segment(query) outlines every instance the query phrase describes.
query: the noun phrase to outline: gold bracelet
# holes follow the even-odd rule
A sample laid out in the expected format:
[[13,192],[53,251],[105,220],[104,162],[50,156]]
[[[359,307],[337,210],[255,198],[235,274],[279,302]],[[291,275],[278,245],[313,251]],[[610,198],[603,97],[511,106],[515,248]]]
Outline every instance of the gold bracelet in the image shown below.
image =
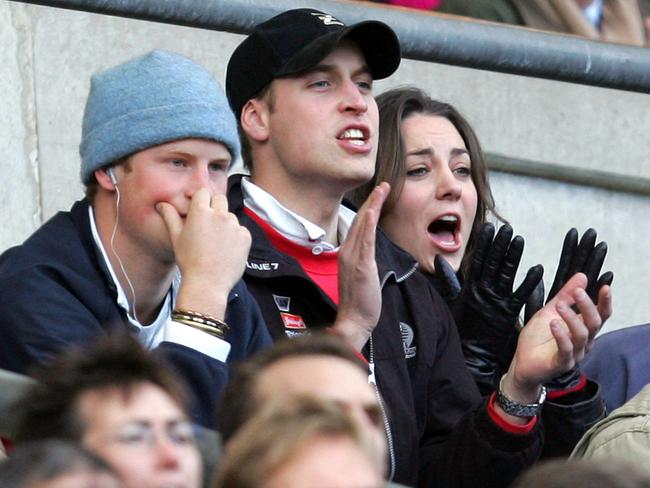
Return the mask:
[[194,322],[200,323],[217,329],[224,335],[230,330],[229,326],[223,321],[209,315],[202,314],[198,312],[188,310],[174,309],[172,312],[172,319],[181,318]]
[[173,320],[201,331],[207,333],[212,336],[220,339],[224,339],[223,333],[218,329],[198,322],[185,319],[183,318],[177,317],[173,319]]

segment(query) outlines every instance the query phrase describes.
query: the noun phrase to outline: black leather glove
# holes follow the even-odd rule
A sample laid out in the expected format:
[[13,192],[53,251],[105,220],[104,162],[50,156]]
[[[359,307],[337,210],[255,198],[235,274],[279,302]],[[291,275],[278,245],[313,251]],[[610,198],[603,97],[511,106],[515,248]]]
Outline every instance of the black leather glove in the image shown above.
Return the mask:
[[[546,299],[546,303],[554,297],[562,287],[575,273],[582,272],[587,276],[588,283],[586,291],[594,303],[597,304],[598,298],[598,292],[603,285],[611,285],[613,278],[613,273],[609,271],[599,276],[607,253],[607,245],[604,241],[596,244],[597,232],[591,228],[586,231],[578,243],[578,231],[572,227],[567,233],[564,240],[556,274],[550,291]],[[548,392],[571,389],[578,385],[582,377],[579,366],[575,365],[572,369],[556,378],[546,385]],[[526,303],[524,316],[525,324],[544,305],[544,286],[542,281]]]
[[517,326],[520,311],[543,276],[543,269],[541,264],[530,268],[520,286],[513,292],[514,281],[523,251],[524,241],[521,236],[512,237],[512,228],[507,224],[501,227],[494,238],[495,228],[488,222],[479,231],[467,278],[462,286],[450,265],[438,254],[435,259],[436,276],[440,284],[439,290],[448,303],[460,334],[466,362],[483,394],[489,394],[497,387],[501,374],[507,370],[513,357],[518,335]]

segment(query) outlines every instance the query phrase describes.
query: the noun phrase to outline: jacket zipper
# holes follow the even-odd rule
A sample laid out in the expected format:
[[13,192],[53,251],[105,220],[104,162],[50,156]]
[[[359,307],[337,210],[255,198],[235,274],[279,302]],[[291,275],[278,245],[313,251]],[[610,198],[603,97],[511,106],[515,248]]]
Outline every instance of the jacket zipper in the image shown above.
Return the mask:
[[368,379],[369,383],[373,386],[381,412],[384,426],[387,443],[389,458],[389,466],[388,481],[392,481],[394,477],[396,468],[396,461],[394,449],[394,445],[391,426],[387,414],[386,409],[377,384],[375,374],[374,355],[372,335],[370,337],[370,346],[369,363],[370,375]]
[[[370,373],[368,381],[373,386],[382,415],[387,442],[389,458],[389,468],[388,481],[392,481],[394,477],[396,469],[396,458],[392,431],[383,400],[379,391],[375,374],[374,351],[372,333],[369,340],[369,365]],[[380,288],[382,291],[385,284],[390,276],[395,276],[396,282],[400,283],[412,275],[417,269],[417,263],[406,273],[399,278],[394,271],[387,272],[383,277],[380,283]]]

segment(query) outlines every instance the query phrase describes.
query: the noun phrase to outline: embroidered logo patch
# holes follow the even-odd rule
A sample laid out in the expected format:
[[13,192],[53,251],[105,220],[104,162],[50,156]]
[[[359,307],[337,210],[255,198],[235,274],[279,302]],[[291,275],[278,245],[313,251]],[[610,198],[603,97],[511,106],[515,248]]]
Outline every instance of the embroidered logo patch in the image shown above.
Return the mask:
[[416,356],[416,346],[413,345],[414,337],[414,332],[411,326],[405,323],[401,322],[399,324],[402,337],[404,351],[406,359],[410,359]]
[[300,316],[288,313],[282,312],[280,315],[284,325],[286,329],[299,330],[306,329],[306,325],[303,320]]
[[279,296],[274,294],[272,295],[277,308],[282,312],[289,312],[290,308],[290,297]]
[[340,25],[342,26],[346,25],[331,15],[329,14],[317,13],[313,12],[310,14],[316,17],[320,20],[326,25]]

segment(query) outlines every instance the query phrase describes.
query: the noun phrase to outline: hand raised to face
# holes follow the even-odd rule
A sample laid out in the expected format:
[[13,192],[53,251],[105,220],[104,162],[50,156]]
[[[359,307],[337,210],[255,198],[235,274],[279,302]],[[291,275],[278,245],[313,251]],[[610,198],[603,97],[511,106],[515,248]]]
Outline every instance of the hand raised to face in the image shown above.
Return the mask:
[[390,186],[384,182],[377,186],[371,193],[358,212],[345,240],[339,251],[339,303],[337,317],[333,328],[351,343],[357,350],[361,350],[369,338],[379,319],[381,308],[381,292],[375,254],[376,229],[382,207],[390,191]]
[[239,223],[235,215],[229,212],[226,196],[220,194],[211,196],[206,189],[199,189],[193,194],[189,210],[184,219],[172,205],[162,202],[156,206],[166,224],[175,254],[176,263],[181,271],[182,283],[177,302],[179,308],[193,310],[219,318],[223,317],[228,293],[242,276],[251,243],[251,237],[249,231]]

